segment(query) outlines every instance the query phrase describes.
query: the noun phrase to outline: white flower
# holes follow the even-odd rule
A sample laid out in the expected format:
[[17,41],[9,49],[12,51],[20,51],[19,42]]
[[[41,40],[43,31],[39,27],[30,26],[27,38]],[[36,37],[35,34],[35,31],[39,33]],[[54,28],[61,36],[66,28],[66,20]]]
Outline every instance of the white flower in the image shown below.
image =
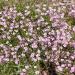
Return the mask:
[[25,69],[28,69],[29,68],[28,64],[26,67],[25,65]]
[[19,40],[23,40],[22,39],[20,35],[17,35],[17,37]]
[[22,69],[23,72],[26,72],[26,69]]
[[34,66],[34,68],[37,68],[37,66]]
[[41,10],[39,9],[34,10],[37,12],[41,12]]
[[54,51],[57,50],[57,47],[52,47],[53,52]]
[[27,11],[25,14],[26,16],[30,14],[30,11]]
[[60,66],[57,66],[57,70],[58,72],[62,72],[63,70],[64,69]]
[[26,5],[26,9],[29,9],[31,7],[27,6]]
[[15,61],[15,64],[18,64],[19,62],[19,60],[17,58]]
[[24,47],[25,52],[29,51],[28,50],[28,47]]
[[8,44],[10,42],[8,41],[5,43]]
[[75,27],[74,25],[73,30],[75,33]]
[[40,72],[39,71],[35,71],[35,74],[38,75],[39,75]]

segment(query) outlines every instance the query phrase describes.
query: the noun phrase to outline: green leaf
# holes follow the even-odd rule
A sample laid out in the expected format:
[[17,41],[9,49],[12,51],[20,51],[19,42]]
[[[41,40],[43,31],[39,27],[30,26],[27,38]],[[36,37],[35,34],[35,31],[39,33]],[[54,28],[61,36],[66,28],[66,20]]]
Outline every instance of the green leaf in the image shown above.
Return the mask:
[[24,49],[20,47],[17,52],[17,55],[21,55],[23,50]]
[[50,18],[47,14],[46,16],[43,16],[44,20],[47,22],[49,23],[47,24],[51,24]]
[[21,16],[17,16],[15,19],[17,23],[18,22],[21,20]]
[[3,75],[19,75],[17,74],[18,68],[18,64],[17,66],[14,62],[10,62],[9,60],[9,62],[2,64],[0,64],[0,74]]
[[10,40],[9,41],[10,44],[12,44],[12,46],[16,46],[20,43],[19,42],[18,38],[17,38],[13,36],[12,36]]
[[75,24],[75,18],[71,17],[68,17],[67,20],[68,24],[74,26]]
[[19,12],[23,12],[25,8],[25,5],[22,3],[18,3],[16,6],[16,10]]
[[30,16],[32,20],[36,20],[37,19],[36,15],[38,14],[34,11],[36,10],[32,8],[30,12]]
[[0,39],[0,44],[5,44],[7,40],[8,39]]
[[5,5],[3,0],[0,0],[0,10],[2,10],[4,6]]
[[19,29],[19,34],[23,37],[28,37],[30,36],[26,33],[28,32],[21,29]]

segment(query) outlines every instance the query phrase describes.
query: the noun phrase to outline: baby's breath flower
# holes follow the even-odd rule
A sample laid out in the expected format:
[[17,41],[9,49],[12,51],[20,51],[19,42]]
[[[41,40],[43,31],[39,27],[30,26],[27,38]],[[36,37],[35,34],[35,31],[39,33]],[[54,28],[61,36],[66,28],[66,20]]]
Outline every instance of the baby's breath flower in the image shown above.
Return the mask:
[[35,74],[38,75],[39,75],[39,71],[35,71]]

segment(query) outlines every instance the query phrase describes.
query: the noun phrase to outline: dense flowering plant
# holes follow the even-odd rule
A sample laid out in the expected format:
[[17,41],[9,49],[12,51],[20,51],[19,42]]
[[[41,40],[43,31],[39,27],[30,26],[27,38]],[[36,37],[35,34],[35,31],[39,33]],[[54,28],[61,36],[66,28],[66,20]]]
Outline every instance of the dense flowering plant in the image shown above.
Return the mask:
[[[68,74],[68,75],[75,74],[75,25],[75,5],[71,5],[67,6],[62,3],[60,3],[59,6],[55,7],[45,5],[47,4],[40,5],[38,4],[34,6],[30,7],[31,6],[26,6],[23,12],[18,12],[16,6],[10,7],[4,7],[2,11],[0,11],[0,64],[6,63],[8,62],[12,62],[17,65],[21,66],[21,70],[20,68],[17,72],[18,73],[21,75],[26,75],[26,74],[30,75],[31,72],[27,72],[32,69],[34,71],[32,75],[42,75],[41,72],[41,70],[47,70],[51,72],[49,65],[49,63],[53,63],[55,67],[56,72],[62,74],[66,72],[67,70]],[[67,75],[67,73],[65,74]]]

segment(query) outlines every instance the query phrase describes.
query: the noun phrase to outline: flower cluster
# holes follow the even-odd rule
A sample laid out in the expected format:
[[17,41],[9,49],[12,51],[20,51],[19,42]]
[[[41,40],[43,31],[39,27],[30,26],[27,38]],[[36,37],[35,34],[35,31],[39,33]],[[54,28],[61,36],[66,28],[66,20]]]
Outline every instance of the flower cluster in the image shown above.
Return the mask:
[[[0,11],[0,63],[5,63],[10,61],[13,62],[18,65],[19,64],[20,64],[22,60],[24,60],[23,62],[24,68],[22,69],[20,74],[22,75],[26,75],[27,71],[32,67],[32,63],[35,63],[34,67],[35,75],[39,75],[40,71],[39,72],[40,68],[39,66],[38,68],[38,64],[41,60],[42,61],[46,63],[47,61],[56,63],[55,64],[55,67],[57,72],[61,72],[61,73],[65,71],[66,70],[71,73],[75,73],[75,42],[74,38],[75,30],[75,26],[70,26],[65,19],[65,12],[63,11],[67,8],[66,5],[64,10],[64,7],[62,4],[58,4],[61,6],[57,8],[49,6],[49,8],[46,4],[42,5],[38,5],[37,3],[34,8],[27,5],[24,11],[25,12],[19,12],[17,11],[15,6],[13,7],[4,7],[2,11]],[[69,9],[68,16],[75,18],[75,14],[74,5],[71,5]]]

